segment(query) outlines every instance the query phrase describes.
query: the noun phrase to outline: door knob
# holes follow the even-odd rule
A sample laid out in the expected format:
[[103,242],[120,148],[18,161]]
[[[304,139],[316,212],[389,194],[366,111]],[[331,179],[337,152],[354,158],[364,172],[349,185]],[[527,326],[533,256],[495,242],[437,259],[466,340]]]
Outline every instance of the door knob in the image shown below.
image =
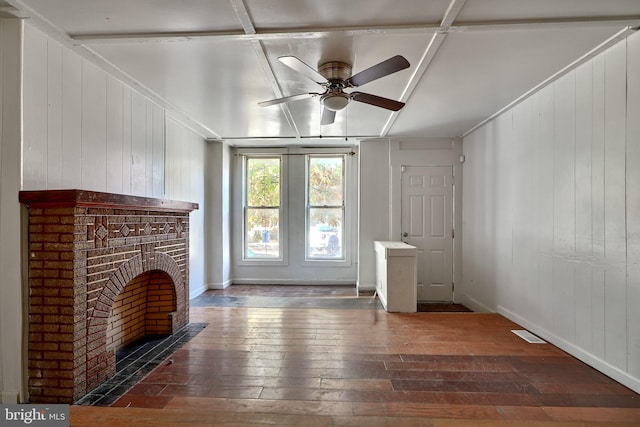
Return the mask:
[[401,235],[406,238],[407,236],[408,238],[408,233],[406,232],[405,232]]

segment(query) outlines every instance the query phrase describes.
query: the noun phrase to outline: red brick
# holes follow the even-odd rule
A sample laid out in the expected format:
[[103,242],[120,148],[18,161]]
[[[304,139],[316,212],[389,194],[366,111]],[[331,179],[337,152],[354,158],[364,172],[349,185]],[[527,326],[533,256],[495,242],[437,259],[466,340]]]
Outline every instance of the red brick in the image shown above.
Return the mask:
[[[36,361],[33,361],[29,363],[29,367],[31,368],[38,369],[60,369],[60,364],[58,361],[54,360],[40,360]],[[40,371],[39,370],[40,374],[40,378],[42,376],[42,372]]]
[[[71,356],[73,355],[68,352],[65,352],[59,351],[57,352],[48,352],[46,355],[48,360],[70,360]],[[59,378],[61,376],[69,376],[72,374],[68,373],[64,373],[64,371],[59,371],[56,373],[57,372],[53,372],[49,375],[55,376],[54,375],[58,374]]]
[[60,217],[55,215],[49,215],[35,216],[31,215],[29,220],[30,224],[55,224],[60,223]]
[[46,387],[53,388],[58,387],[59,383],[58,379],[56,378],[32,378],[34,379],[30,379],[30,384],[35,387]]
[[[31,331],[35,333],[36,332],[58,332],[60,328],[60,326],[56,324],[45,324],[35,323],[31,325]],[[40,339],[42,338],[41,336]]]
[[71,251],[73,250],[73,244],[71,243],[60,243],[48,242],[44,242],[42,246],[42,250],[49,251],[54,251],[58,252]]
[[59,345],[59,349],[60,351],[69,352],[73,352],[75,348],[74,344],[70,342],[61,342]]
[[[44,323],[73,323],[73,316],[63,315],[45,315],[43,319]],[[63,307],[57,308],[59,307],[49,307],[52,309],[64,309]]]
[[[31,314],[58,314],[59,311],[59,307],[55,306],[33,305],[31,305],[30,310]],[[49,323],[54,323],[56,319],[49,318],[47,319],[42,319],[42,321]]]
[[30,264],[30,269],[32,272],[36,272],[41,269],[43,268],[44,264],[43,262],[36,259],[34,259]]
[[42,339],[46,342],[67,343],[71,343],[74,341],[73,336],[72,334],[50,333],[45,333]]

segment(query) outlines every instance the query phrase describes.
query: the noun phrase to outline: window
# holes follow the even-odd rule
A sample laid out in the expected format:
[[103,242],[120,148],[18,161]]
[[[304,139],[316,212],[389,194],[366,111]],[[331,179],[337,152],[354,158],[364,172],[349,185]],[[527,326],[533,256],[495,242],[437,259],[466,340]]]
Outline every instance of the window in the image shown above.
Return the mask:
[[244,251],[243,258],[251,260],[268,259],[282,259],[282,248],[280,239],[281,231],[280,223],[281,213],[281,157],[245,157],[245,165],[244,230]]
[[357,220],[354,195],[357,187],[357,165],[352,160],[352,147],[267,147],[263,148],[243,147],[235,150],[231,196],[232,210],[229,219],[231,227],[232,260],[236,279],[248,283],[277,283],[308,278],[309,282],[340,282],[356,268],[353,249]]
[[324,156],[308,155],[307,160],[307,172],[306,177],[307,187],[306,218],[307,229],[306,238],[306,256],[308,260],[337,259],[344,259],[344,230],[343,230],[345,211],[344,197],[345,193],[344,178],[344,155]]

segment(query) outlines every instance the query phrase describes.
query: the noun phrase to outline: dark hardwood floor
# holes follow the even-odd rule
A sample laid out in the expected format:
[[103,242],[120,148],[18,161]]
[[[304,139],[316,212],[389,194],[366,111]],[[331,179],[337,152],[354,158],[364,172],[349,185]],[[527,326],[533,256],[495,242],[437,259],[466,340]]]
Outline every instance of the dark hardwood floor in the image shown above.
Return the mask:
[[[497,314],[467,313],[431,313],[397,314],[383,312],[370,296],[356,297],[352,287],[261,287],[237,285],[223,291],[210,291],[192,302],[190,321],[209,325],[109,407],[74,405],[71,409],[71,426],[270,426],[527,426],[640,426],[640,396],[550,344],[529,344],[510,331],[522,328]],[[228,306],[211,302],[228,297]],[[335,300],[333,308],[326,300]]]

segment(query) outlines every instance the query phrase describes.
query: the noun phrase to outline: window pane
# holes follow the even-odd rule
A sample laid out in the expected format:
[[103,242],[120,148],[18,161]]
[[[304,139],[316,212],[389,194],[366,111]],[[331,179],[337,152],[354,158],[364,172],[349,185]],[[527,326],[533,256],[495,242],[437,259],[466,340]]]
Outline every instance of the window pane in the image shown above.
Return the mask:
[[280,258],[279,231],[279,209],[265,209],[247,208],[246,212],[246,216],[245,258],[249,259],[254,258]]
[[280,158],[248,158],[247,163],[247,206],[267,206],[274,207],[280,205]]
[[343,258],[343,247],[342,243],[343,239],[342,229],[343,221],[343,212],[342,208],[309,208],[308,258]]
[[314,206],[341,206],[343,203],[343,157],[328,157],[324,158],[318,157],[311,157],[309,160],[309,174],[308,178],[309,188],[309,205]]

